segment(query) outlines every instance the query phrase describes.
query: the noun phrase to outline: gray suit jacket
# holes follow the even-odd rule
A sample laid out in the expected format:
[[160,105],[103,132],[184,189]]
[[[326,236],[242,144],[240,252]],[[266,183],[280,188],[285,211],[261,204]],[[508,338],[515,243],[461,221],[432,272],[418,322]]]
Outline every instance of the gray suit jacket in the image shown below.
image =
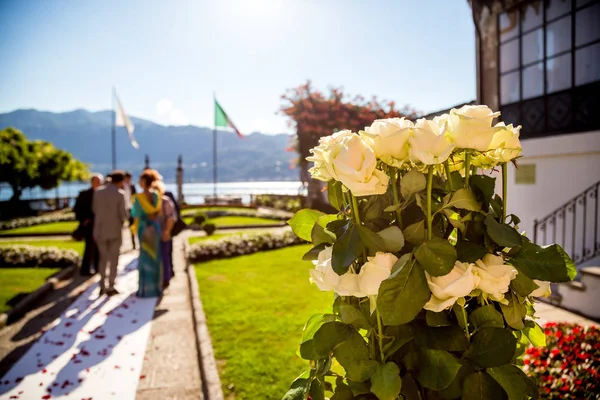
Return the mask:
[[125,196],[124,191],[110,183],[95,190],[93,197],[93,202],[92,207],[95,218],[93,235],[96,240],[121,240],[123,224],[127,220],[128,216],[125,204]]

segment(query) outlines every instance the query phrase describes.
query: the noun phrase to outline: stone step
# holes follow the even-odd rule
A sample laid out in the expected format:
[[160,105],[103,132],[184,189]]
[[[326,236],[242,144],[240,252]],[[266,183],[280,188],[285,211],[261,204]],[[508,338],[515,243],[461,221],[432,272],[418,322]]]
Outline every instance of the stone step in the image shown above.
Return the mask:
[[596,266],[585,267],[580,269],[581,278],[580,281],[575,281],[559,285],[557,296],[560,300],[560,307],[573,311],[585,316],[598,320],[600,320],[600,267]]

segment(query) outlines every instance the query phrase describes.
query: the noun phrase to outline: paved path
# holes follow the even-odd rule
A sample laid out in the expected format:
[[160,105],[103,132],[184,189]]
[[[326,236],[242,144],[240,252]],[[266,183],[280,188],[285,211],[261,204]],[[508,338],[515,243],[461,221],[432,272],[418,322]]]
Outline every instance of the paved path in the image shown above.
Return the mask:
[[539,318],[538,322],[541,326],[547,322],[565,322],[577,324],[585,326],[600,326],[598,323],[586,318],[568,311],[543,302],[538,301],[535,306],[536,314]]

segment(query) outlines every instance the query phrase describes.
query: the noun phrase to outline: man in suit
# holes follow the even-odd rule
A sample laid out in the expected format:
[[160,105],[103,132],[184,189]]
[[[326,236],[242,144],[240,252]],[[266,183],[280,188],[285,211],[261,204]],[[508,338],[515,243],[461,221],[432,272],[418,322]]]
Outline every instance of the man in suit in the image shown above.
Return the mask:
[[[124,177],[123,191],[125,192],[126,206],[128,213],[128,218],[130,227],[135,219],[131,216],[132,202],[132,196],[136,194],[136,190],[135,185],[131,183],[132,176],[130,172],[125,172]],[[131,238],[133,249],[137,248],[136,247],[136,241],[135,234],[131,230]]]
[[[118,262],[122,237],[123,224],[128,218],[125,199],[125,194],[122,189],[124,181],[124,173],[120,171],[114,171],[110,175],[111,181],[95,191],[93,197],[94,229],[93,233],[99,252],[100,295],[105,294],[111,296],[119,293],[114,287],[117,272]],[[106,281],[107,268],[108,270],[108,285]]]
[[80,271],[81,276],[89,276],[93,275],[98,267],[98,251],[93,237],[94,217],[92,209],[92,204],[94,191],[100,186],[103,179],[102,174],[93,174],[90,180],[91,186],[89,189],[80,192],[77,198],[74,208],[76,219],[79,223],[79,229],[83,235],[85,242],[85,248]]

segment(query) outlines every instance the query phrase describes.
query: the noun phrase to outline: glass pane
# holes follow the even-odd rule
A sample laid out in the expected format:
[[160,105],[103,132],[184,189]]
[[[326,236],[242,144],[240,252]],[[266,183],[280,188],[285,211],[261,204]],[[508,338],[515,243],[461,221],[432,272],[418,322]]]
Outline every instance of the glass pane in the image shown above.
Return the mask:
[[600,2],[592,6],[584,8],[576,13],[576,45],[579,46],[590,42],[600,38]]
[[522,37],[522,60],[521,65],[529,64],[535,61],[541,60],[543,57],[543,32],[542,28],[527,34]]
[[556,18],[570,12],[571,10],[571,0],[548,0],[547,4],[546,19],[548,21]]
[[584,6],[586,4],[590,3],[595,0],[577,0],[576,5],[578,7]]
[[598,43],[593,45],[585,47],[576,51],[575,56],[575,83],[577,86],[582,85],[600,80],[600,43]]
[[519,101],[519,71],[511,73],[501,76],[501,103],[502,105]]
[[511,70],[517,68],[519,65],[519,40],[513,40],[503,44],[501,44],[500,50],[500,71],[503,72]]
[[571,87],[571,78],[572,74],[571,67],[571,52],[563,55],[546,60],[546,65],[547,93],[551,93],[562,90],[567,89]]
[[519,32],[518,22],[518,9],[510,12],[500,14],[499,22],[500,24],[500,37],[501,41],[517,37]]
[[522,98],[525,99],[541,96],[543,93],[543,63],[539,63],[537,64],[523,69],[523,73],[522,77],[523,83],[523,94]]
[[571,49],[571,16],[568,16],[547,25],[546,39],[547,43],[547,56],[551,56]]
[[521,17],[522,31],[527,31],[537,27],[541,26],[543,21],[543,15],[542,2],[536,2],[525,5],[522,10]]

